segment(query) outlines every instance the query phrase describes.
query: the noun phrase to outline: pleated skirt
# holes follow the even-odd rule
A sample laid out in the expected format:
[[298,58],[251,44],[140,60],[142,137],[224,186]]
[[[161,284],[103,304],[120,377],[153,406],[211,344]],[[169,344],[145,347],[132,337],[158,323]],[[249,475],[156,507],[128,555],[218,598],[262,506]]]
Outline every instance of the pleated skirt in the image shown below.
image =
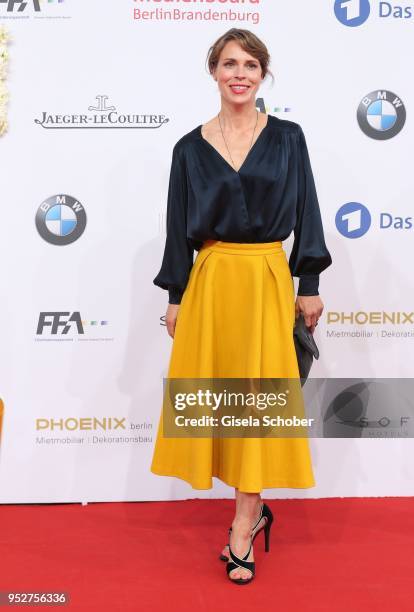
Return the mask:
[[[270,378],[275,377],[300,378],[293,337],[295,318],[295,297],[293,281],[284,249],[280,241],[264,243],[235,243],[208,239],[199,250],[193,265],[178,313],[167,374],[167,378]],[[307,488],[315,486],[309,443],[307,437],[216,438],[171,438],[163,436],[163,414],[161,410],[150,471],[158,475],[177,477],[187,482],[195,489],[211,489],[214,477],[243,492],[259,492],[267,488]]]

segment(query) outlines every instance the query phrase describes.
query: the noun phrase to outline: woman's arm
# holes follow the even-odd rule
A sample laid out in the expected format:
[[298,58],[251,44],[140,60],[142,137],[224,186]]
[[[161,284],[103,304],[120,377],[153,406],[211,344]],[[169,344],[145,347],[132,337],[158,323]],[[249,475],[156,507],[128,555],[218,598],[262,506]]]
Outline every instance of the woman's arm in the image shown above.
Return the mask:
[[303,312],[306,325],[313,331],[323,309],[323,304],[319,297],[319,274],[333,262],[325,243],[324,233],[317,194],[306,141],[302,128],[298,125],[297,140],[297,192],[296,221],[294,229],[294,242],[289,260],[289,264],[292,275],[299,277],[299,282],[296,305],[296,313]]
[[166,239],[161,268],[152,283],[168,291],[169,297],[169,304],[180,304],[189,276],[193,263],[193,257],[194,249],[187,239],[187,180],[183,153],[176,144],[173,149],[168,191],[166,225]]

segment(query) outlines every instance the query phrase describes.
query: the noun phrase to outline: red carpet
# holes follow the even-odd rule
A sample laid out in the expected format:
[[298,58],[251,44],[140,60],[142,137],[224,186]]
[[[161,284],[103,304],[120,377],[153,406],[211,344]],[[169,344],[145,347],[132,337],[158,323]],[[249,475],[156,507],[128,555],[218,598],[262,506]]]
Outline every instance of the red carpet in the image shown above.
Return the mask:
[[263,532],[255,540],[256,577],[251,584],[239,586],[230,583],[218,555],[227,538],[227,527],[231,522],[234,502],[230,500],[197,500],[160,502],[113,503],[47,505],[0,505],[1,531],[1,558],[0,591],[67,591],[72,601],[58,609],[114,611],[128,610],[227,611],[263,610],[304,611],[395,611],[402,612],[414,609],[413,581],[414,519],[414,498],[336,498],[319,500],[272,500],[268,502],[276,518],[272,528],[270,553],[264,553]]

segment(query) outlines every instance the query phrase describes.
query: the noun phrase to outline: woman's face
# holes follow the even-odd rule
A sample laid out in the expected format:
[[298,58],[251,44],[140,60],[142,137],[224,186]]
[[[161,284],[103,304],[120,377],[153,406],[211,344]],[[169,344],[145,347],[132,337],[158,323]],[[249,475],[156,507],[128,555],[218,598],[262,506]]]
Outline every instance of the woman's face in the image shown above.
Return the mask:
[[261,70],[261,66],[258,60],[243,50],[237,42],[233,41],[229,41],[223,49],[220,55],[218,63],[213,73],[213,75],[218,84],[219,89],[223,98],[233,104],[243,104],[250,103],[256,98],[256,94],[262,81]]

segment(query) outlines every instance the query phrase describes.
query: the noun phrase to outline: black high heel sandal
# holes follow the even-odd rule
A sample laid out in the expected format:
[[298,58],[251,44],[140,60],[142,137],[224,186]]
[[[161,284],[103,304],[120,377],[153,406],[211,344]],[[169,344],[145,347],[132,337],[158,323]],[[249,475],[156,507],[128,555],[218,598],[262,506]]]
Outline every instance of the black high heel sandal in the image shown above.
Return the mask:
[[[261,511],[259,518],[256,523],[252,529],[252,544],[258,534],[264,529],[265,543],[265,552],[269,552],[270,546],[270,530],[274,517],[272,512],[266,503],[262,502]],[[219,555],[219,559],[227,562],[230,558],[222,553]],[[254,534],[254,532],[257,527],[260,523],[263,518],[266,518],[266,522]],[[230,535],[232,528],[231,526],[229,529],[229,535]],[[226,546],[229,547],[229,544]]]
[[[231,548],[229,543],[229,549],[230,557],[228,560],[226,567],[227,575],[231,581],[237,584],[246,584],[252,581],[255,575],[255,561],[247,561],[251,551],[253,543],[253,539],[250,535],[250,543],[249,548],[246,554],[241,559],[235,555]],[[239,567],[247,570],[251,572],[251,576],[247,578],[233,578],[230,576],[230,572]],[[231,527],[229,530],[229,537],[231,532]]]

